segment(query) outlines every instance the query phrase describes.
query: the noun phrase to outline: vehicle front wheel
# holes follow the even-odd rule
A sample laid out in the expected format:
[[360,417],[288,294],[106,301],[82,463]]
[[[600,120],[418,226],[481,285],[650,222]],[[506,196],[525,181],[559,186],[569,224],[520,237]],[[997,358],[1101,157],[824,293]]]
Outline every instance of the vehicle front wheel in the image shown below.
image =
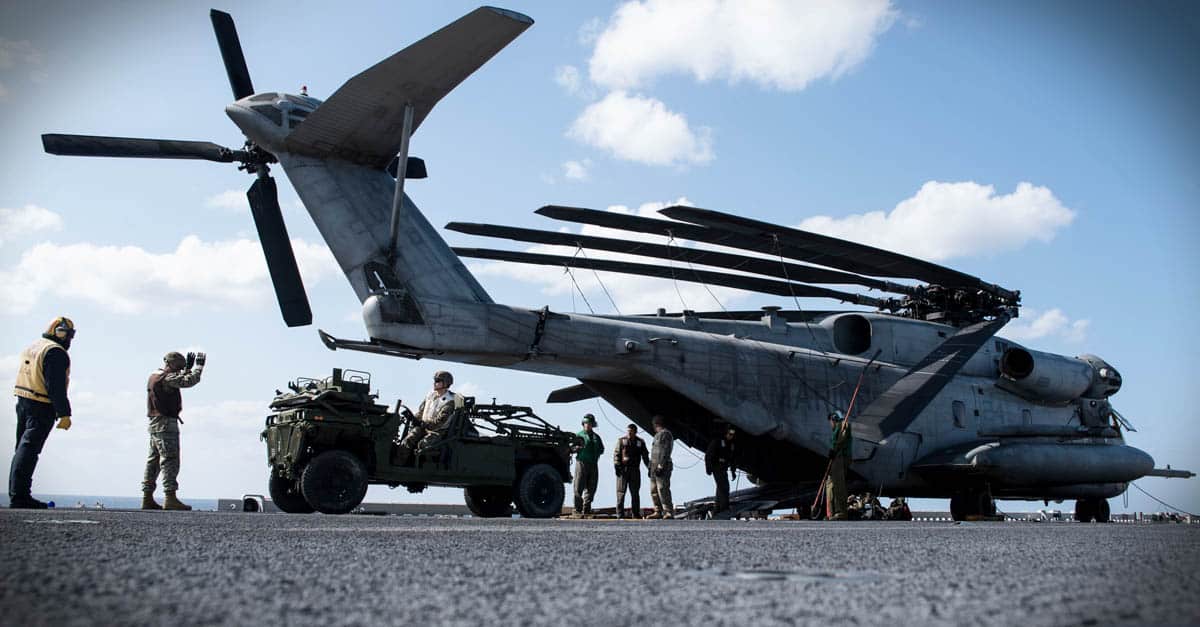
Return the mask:
[[473,515],[483,518],[503,517],[511,516],[512,508],[512,490],[505,486],[472,486],[464,488],[464,498],[466,505]]
[[279,475],[276,470],[272,470],[269,480],[269,493],[275,506],[284,513],[311,513],[315,510],[305,499],[294,479],[287,479]]
[[301,476],[300,487],[305,500],[316,511],[327,514],[344,514],[351,511],[360,504],[365,496],[368,484],[368,472],[364,463],[356,455],[344,450],[331,450],[320,453],[307,464]]
[[518,510],[523,517],[534,518],[549,518],[560,514],[565,495],[565,490],[561,474],[552,465],[541,463],[530,466],[522,473],[515,486],[515,502]]

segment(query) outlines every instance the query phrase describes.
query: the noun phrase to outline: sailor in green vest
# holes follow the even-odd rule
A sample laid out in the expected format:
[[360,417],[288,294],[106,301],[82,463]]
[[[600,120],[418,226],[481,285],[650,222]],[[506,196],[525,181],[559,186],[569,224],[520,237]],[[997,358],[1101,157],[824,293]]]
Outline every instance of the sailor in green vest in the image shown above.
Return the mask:
[[846,520],[848,516],[847,506],[846,477],[849,468],[852,448],[852,436],[849,424],[838,410],[829,415],[831,434],[829,457],[830,461],[828,477],[826,484],[826,514],[828,520]]
[[[147,384],[147,415],[149,419],[149,450],[142,484],[143,496],[141,508],[148,510],[162,509],[188,511],[192,508],[178,499],[176,493],[178,487],[177,478],[180,467],[180,430],[182,406],[181,389],[192,387],[199,383],[206,361],[205,353],[188,353],[187,357],[178,352],[172,351],[163,356],[164,365],[149,376]],[[165,496],[163,504],[159,505],[153,498],[160,473]]]
[[576,455],[576,461],[573,486],[574,490],[574,515],[578,517],[590,517],[592,513],[591,508],[598,484],[598,461],[604,450],[604,445],[600,437],[595,431],[597,423],[593,414],[589,413],[584,416],[582,423],[582,430],[576,434],[582,439],[582,444],[575,449]]
[[57,427],[65,430],[71,427],[71,409],[67,394],[70,370],[70,360],[67,352],[75,333],[75,325],[67,317],[59,317],[52,321],[42,337],[21,352],[14,392],[17,398],[16,411],[17,422],[15,451],[10,465],[9,486],[10,507],[24,509],[46,509],[47,504],[32,497],[32,478],[43,446],[57,419]]

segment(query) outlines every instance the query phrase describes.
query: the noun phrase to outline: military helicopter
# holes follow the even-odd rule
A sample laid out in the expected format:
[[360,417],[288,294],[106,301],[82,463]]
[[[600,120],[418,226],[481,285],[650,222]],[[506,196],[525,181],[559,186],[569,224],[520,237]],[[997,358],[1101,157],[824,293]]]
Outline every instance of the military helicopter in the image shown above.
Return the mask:
[[[548,218],[605,227],[639,236],[609,238],[487,224],[450,223],[447,229],[473,235],[647,257],[659,264],[476,248],[450,248],[404,192],[405,180],[425,176],[424,162],[409,155],[410,138],[437,102],[533,23],[526,15],[483,6],[355,76],[324,101],[304,95],[254,91],[232,17],[214,9],[211,18],[235,100],[224,109],[248,139],[240,150],[207,142],[44,134],[44,150],[59,155],[191,159],[234,163],[256,177],[247,194],[283,317],[288,326],[309,325],[313,319],[280,211],[270,164],[281,165],[360,300],[368,340],[346,340],[319,331],[325,346],[416,359],[435,359],[557,375],[579,381],[549,394],[549,403],[602,398],[645,429],[658,413],[682,442],[701,450],[729,424],[742,431],[739,467],[753,477],[755,487],[734,495],[743,508],[767,510],[800,504],[818,489],[829,445],[828,413],[850,408],[854,439],[851,487],[890,496],[949,497],[955,519],[995,513],[995,499],[1076,500],[1077,519],[1107,521],[1109,499],[1143,476],[1191,477],[1191,472],[1156,468],[1150,455],[1125,443],[1124,432],[1135,430],[1108,401],[1123,383],[1118,370],[1097,356],[1068,357],[1032,350],[995,334],[1019,312],[1021,293],[930,262],[871,247],[706,209],[680,206],[665,208],[660,219],[549,205],[536,212]],[[460,259],[464,257],[597,270],[724,286],[784,297],[820,297],[877,309],[873,312],[783,310],[657,313],[645,315],[585,315],[496,304]],[[868,296],[825,286],[861,286],[890,296]],[[681,239],[727,250],[671,245]]]

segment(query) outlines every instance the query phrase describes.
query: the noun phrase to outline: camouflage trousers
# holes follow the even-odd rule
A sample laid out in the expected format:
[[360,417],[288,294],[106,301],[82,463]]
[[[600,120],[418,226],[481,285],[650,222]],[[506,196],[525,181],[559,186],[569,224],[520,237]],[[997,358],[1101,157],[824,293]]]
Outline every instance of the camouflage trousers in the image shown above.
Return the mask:
[[661,514],[674,512],[671,490],[671,470],[668,469],[662,472],[660,476],[655,476],[652,472],[650,478],[652,502],[657,513]]
[[624,510],[625,495],[628,488],[631,495],[631,504],[634,517],[640,518],[642,514],[640,503],[640,490],[641,476],[637,466],[622,468],[622,472],[617,479],[617,494],[616,505],[618,514],[622,514]]
[[438,430],[431,430],[419,424],[412,427],[407,435],[403,438],[399,444],[400,448],[405,449],[408,454],[419,451],[430,446],[442,437],[442,431]]
[[161,471],[162,483],[165,492],[174,492],[178,489],[177,478],[180,467],[180,445],[179,432],[158,432],[150,434],[149,451],[144,474],[142,489],[144,493],[153,493],[156,487],[156,482]]
[[590,513],[592,504],[598,484],[598,464],[594,462],[585,462],[576,460],[575,473],[573,484],[574,494],[574,510],[576,514]]

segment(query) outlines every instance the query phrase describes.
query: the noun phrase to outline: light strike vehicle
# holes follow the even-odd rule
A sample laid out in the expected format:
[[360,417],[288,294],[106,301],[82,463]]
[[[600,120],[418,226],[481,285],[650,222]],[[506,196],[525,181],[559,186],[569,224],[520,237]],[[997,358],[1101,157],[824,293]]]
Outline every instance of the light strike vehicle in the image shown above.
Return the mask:
[[[1192,472],[1155,469],[1152,457],[1124,441],[1130,426],[1109,402],[1123,382],[1116,368],[1094,355],[1072,357],[1040,352],[995,335],[1019,311],[1020,293],[937,264],[854,243],[695,207],[667,207],[661,220],[553,205],[538,210],[543,216],[639,234],[613,239],[485,224],[450,224],[450,229],[483,236],[644,256],[657,261],[649,264],[487,249],[451,249],[404,192],[405,179],[425,175],[424,162],[409,156],[409,138],[439,100],[533,23],[526,15],[483,6],[355,76],[324,101],[303,95],[254,91],[231,17],[216,10],[211,14],[235,100],[224,109],[248,140],[238,151],[203,142],[60,135],[43,135],[47,152],[66,155],[179,158],[231,162],[257,176],[248,196],[284,319],[291,326],[311,324],[311,314],[280,212],[269,164],[281,165],[362,304],[366,340],[343,340],[321,333],[328,347],[451,361],[557,375],[579,381],[550,394],[549,402],[566,402],[601,397],[644,428],[660,413],[680,441],[701,450],[729,423],[742,432],[740,468],[754,477],[755,487],[735,495],[740,507],[767,510],[803,503],[817,488],[826,467],[831,412],[848,410],[854,391],[851,489],[890,496],[949,497],[955,518],[992,513],[995,499],[1076,500],[1075,513],[1081,520],[1108,520],[1108,499],[1124,492],[1130,482],[1147,475],[1189,477]],[[790,298],[822,297],[876,309],[867,311],[660,312],[648,315],[585,315],[495,303],[459,258],[473,257],[635,274],[732,287]],[[867,296],[825,286],[864,286],[891,297]],[[677,244],[682,240],[724,248],[725,252]]]
[[464,488],[465,501],[472,514],[481,517],[509,516],[514,503],[523,517],[542,518],[560,515],[565,493],[563,483],[571,479],[569,467],[572,448],[578,443],[578,436],[564,432],[534,415],[530,408],[500,404],[478,405],[468,396],[463,407],[453,413],[443,431],[410,454],[399,445],[417,421],[405,407],[391,411],[370,392],[370,374],[336,368],[327,379],[300,378],[288,384],[289,392],[277,392],[261,438],[267,443],[270,494],[279,510],[290,513],[348,514],[361,504],[369,484],[407,487],[410,492],[420,492],[430,485]]

